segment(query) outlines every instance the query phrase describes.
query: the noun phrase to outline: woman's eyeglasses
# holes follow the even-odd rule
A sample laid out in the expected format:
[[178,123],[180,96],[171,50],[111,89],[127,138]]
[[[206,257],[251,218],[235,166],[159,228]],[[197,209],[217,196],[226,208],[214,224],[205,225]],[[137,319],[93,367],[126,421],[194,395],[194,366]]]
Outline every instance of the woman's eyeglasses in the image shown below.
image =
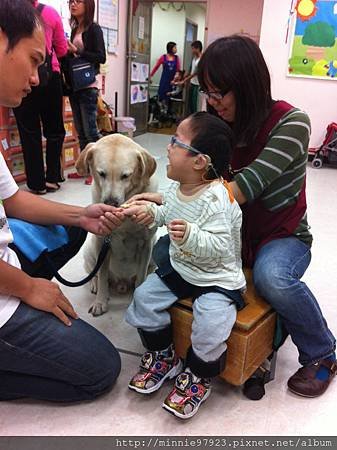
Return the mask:
[[70,5],[74,4],[78,4],[85,3],[85,0],[68,0],[68,4]]
[[201,89],[199,89],[199,91],[202,95],[206,96],[207,100],[212,99],[217,101],[221,101],[225,95],[227,95],[230,91],[230,89],[222,92],[209,91],[205,91]]
[[172,146],[176,146],[175,145],[190,151],[193,153],[198,154],[203,154],[202,152],[189,145],[182,142],[174,136],[172,136],[171,139],[170,143]]

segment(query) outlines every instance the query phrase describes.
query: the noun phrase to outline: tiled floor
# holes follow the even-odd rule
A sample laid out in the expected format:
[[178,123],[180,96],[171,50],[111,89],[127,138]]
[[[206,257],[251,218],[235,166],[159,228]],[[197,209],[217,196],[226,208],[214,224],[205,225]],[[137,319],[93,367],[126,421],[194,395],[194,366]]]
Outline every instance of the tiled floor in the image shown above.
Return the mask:
[[[0,403],[0,435],[188,435],[335,435],[335,402],[337,391],[336,380],[323,397],[315,399],[301,398],[291,394],[286,387],[287,378],[298,368],[296,348],[289,339],[279,352],[276,379],[266,387],[267,393],[263,399],[257,402],[250,401],[243,396],[240,388],[233,387],[219,380],[215,381],[212,395],[194,419],[184,422],[176,419],[161,408],[161,402],[170,389],[170,384],[164,385],[162,390],[146,398],[128,390],[127,384],[138,365],[138,357],[122,353],[122,372],[114,389],[107,395],[91,403],[64,406],[28,400]],[[308,192],[309,218],[314,236],[313,260],[304,278],[317,297],[332,331],[337,334],[336,316],[337,302],[337,250],[335,233],[337,218],[336,200],[337,196],[337,169],[325,167],[316,171],[308,164]],[[75,307],[81,318],[91,323],[107,336],[118,348],[141,353],[143,349],[135,330],[123,322],[123,314],[129,302],[129,297],[111,298],[109,313],[94,319],[87,311],[93,297],[87,286],[79,288],[62,288]],[[138,142],[153,153],[158,163],[158,176],[161,188],[167,184],[165,173],[167,136],[148,134],[137,138]],[[63,184],[61,190],[56,193],[48,194],[48,198],[86,206],[90,201],[90,187],[84,185],[82,180],[71,180]],[[70,280],[77,280],[84,275],[82,256],[80,252],[61,272]]]

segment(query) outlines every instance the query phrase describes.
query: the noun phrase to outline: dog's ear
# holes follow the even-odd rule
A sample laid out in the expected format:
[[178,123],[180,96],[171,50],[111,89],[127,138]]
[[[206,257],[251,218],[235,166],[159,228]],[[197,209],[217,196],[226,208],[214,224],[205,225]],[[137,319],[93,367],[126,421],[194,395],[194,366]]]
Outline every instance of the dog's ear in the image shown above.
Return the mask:
[[84,176],[88,176],[90,173],[90,165],[92,161],[94,149],[95,149],[95,143],[89,143],[81,152],[75,164],[75,167],[79,175]]
[[144,177],[150,178],[154,173],[156,169],[157,165],[156,161],[150,153],[144,149],[141,149],[138,154],[137,157],[138,158],[141,170],[141,176]]

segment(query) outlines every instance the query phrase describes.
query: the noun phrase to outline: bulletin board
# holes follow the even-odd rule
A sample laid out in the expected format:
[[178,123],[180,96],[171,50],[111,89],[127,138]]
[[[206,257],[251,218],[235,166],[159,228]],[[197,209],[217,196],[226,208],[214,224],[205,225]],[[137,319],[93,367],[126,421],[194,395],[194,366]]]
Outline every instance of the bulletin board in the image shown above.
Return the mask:
[[102,27],[106,46],[108,53],[116,53],[116,50],[118,42],[119,15],[119,0],[99,0],[98,7],[98,24]]

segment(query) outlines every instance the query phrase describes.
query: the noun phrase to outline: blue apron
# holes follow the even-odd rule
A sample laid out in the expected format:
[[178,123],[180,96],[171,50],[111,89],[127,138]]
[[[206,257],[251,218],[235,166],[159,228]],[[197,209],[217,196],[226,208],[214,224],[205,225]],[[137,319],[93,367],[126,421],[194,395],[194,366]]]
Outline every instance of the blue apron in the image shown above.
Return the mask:
[[172,81],[177,70],[177,55],[174,55],[174,60],[170,61],[167,59],[167,55],[164,55],[164,58],[163,69],[160,81],[158,92],[159,101],[166,100],[167,100],[167,96],[166,94],[172,90],[172,88],[171,81]]

